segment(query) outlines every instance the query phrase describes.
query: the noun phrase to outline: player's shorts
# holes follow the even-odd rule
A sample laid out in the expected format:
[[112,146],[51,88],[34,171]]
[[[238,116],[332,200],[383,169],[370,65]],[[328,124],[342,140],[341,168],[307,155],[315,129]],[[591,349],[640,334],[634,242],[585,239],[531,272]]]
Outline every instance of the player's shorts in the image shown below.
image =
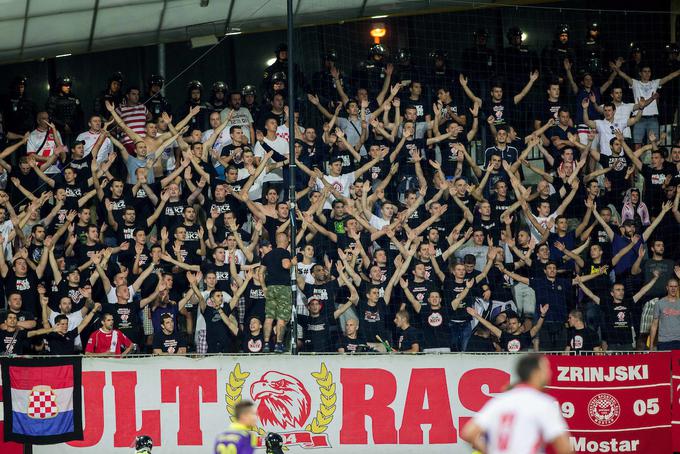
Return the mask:
[[290,286],[286,285],[271,285],[266,287],[265,316],[268,319],[274,319],[288,321],[291,319],[291,304],[292,292]]

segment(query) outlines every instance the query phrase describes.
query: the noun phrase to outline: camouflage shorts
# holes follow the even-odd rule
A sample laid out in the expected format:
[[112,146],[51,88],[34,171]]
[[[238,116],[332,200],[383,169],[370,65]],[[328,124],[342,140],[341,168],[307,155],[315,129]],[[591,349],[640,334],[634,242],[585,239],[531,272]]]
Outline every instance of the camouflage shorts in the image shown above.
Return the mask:
[[286,285],[271,285],[266,288],[265,313],[265,318],[287,321],[291,320],[292,301],[291,303],[292,294],[290,286]]

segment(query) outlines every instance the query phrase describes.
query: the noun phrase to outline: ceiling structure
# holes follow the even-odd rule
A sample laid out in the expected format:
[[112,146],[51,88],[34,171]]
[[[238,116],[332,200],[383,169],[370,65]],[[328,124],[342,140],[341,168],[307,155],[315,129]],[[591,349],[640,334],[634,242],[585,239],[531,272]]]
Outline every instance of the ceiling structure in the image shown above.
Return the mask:
[[[0,0],[0,63],[34,60],[66,54],[75,54],[188,40],[192,38],[212,35],[219,38],[228,33],[247,33],[286,28],[286,0]],[[479,8],[494,6],[494,0],[472,1],[450,0],[293,0],[296,26],[313,25],[370,18],[381,15],[394,15],[442,10]],[[538,3],[535,1],[505,1],[504,4]]]

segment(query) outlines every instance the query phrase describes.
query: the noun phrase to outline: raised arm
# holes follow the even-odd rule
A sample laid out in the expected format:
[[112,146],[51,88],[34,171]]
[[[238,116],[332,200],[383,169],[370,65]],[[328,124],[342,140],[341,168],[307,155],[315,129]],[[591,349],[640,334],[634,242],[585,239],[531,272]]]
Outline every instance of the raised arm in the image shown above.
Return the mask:
[[606,223],[600,215],[597,209],[595,202],[593,202],[593,208],[592,212],[595,218],[605,231],[611,242],[612,241],[613,241],[615,234],[611,227]]
[[116,110],[114,104],[109,101],[105,101],[106,108],[110,113],[112,117],[116,123],[130,139],[134,142],[142,141],[144,139],[133,130],[125,123]]
[[556,212],[559,215],[563,214],[566,209],[573,199],[579,187],[579,180],[575,180],[572,185],[572,189],[567,196],[562,202],[557,209]]
[[646,243],[654,231],[669,211],[671,211],[673,204],[670,200],[663,203],[662,208],[660,213],[654,220],[645,230],[642,235],[643,241]]
[[477,104],[482,105],[482,100],[474,94],[468,85],[468,79],[461,73],[459,76],[459,82],[464,91],[467,96],[472,102]]
[[581,103],[581,107],[583,111],[583,115],[584,123],[589,126],[588,127],[593,129],[597,127],[595,121],[589,119],[588,113],[589,107],[590,102],[588,98],[584,98]]
[[522,90],[512,98],[515,105],[519,104],[528,94],[539,76],[539,71],[534,71],[530,73],[529,80]]

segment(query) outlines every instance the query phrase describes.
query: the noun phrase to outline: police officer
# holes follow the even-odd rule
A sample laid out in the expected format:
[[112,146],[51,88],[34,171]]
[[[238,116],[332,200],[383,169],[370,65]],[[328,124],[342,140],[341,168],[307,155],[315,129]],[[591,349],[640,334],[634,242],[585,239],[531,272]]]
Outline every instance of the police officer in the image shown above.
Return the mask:
[[[489,34],[486,28],[479,28],[473,32],[473,46],[464,50],[463,55],[463,71],[468,78],[473,82],[478,81],[484,86],[488,80],[496,74],[497,58],[495,50],[487,46]],[[483,93],[487,92],[486,88]]]
[[513,26],[507,31],[506,36],[509,46],[503,49],[503,67],[508,86],[509,93],[519,93],[526,83],[527,75],[538,69],[539,63],[536,53],[523,44],[522,31],[519,27]]
[[542,61],[543,66],[542,70],[542,74],[550,76],[550,79],[559,79],[561,85],[565,81],[567,76],[564,66],[564,61],[567,60],[574,65],[575,61],[575,51],[570,40],[570,27],[566,24],[560,24],[556,29],[554,38],[551,46],[547,47],[543,50]]
[[[263,80],[261,85],[263,93],[268,93],[271,89],[273,76],[279,73],[283,73],[285,76],[284,80],[288,80],[288,46],[284,43],[280,43],[275,50],[276,61],[271,65],[265,69]],[[305,88],[305,81],[304,76],[298,65],[296,63],[294,67],[295,77],[295,84],[296,88]]]
[[79,98],[72,93],[72,81],[70,77],[66,76],[58,77],[55,89],[50,95],[46,104],[46,109],[52,121],[62,134],[65,145],[71,147],[71,141],[75,133],[79,131],[82,125],[83,114]]
[[641,69],[641,65],[643,61],[645,56],[645,52],[643,48],[636,42],[631,42],[628,47],[628,59],[622,64],[621,69],[624,73],[638,75]]
[[286,99],[288,94],[287,89],[287,73],[279,71],[271,75],[270,80],[270,84],[264,94],[263,104],[271,104],[272,101],[275,94],[281,94]]
[[419,79],[419,73],[412,62],[412,58],[410,50],[402,48],[397,50],[397,52],[394,58],[395,68],[395,74],[393,81],[406,81]]
[[265,441],[266,450],[266,454],[283,454],[283,438],[279,434],[271,432],[267,434]]
[[93,113],[98,115],[106,119],[110,119],[110,112],[106,109],[105,102],[108,101],[114,104],[115,107],[119,107],[123,99],[122,91],[122,87],[124,79],[121,72],[117,71],[110,76],[107,80],[106,88],[96,97],[93,106]]
[[33,127],[37,112],[37,106],[28,96],[26,90],[27,77],[23,76],[19,76],[12,81],[8,95],[3,101],[2,105],[2,109],[5,125],[8,135],[15,134],[19,136],[31,131]]
[[247,108],[250,112],[253,118],[257,118],[260,111],[260,107],[258,106],[256,98],[257,94],[256,89],[254,85],[246,85],[242,88],[241,92],[243,99],[243,106]]
[[228,105],[227,94],[230,91],[226,83],[222,81],[218,81],[213,84],[212,88],[211,97],[208,106],[210,112],[220,112],[225,109]]
[[[322,104],[327,107],[333,102],[339,99],[335,80],[332,74],[333,69],[340,71],[336,68],[336,64],[338,57],[337,53],[333,48],[322,54],[322,69],[319,71],[313,74],[311,83],[312,85],[312,92],[318,96]],[[340,72],[340,80],[342,81],[342,75]]]
[[202,100],[203,90],[203,86],[201,82],[197,80],[192,80],[187,85],[187,99],[184,104],[180,107],[177,117],[182,118],[186,117],[189,113],[191,108],[196,106],[200,106],[201,110],[196,116],[192,117],[188,125],[189,129],[187,135],[191,133],[191,130],[196,129],[203,131],[208,129],[208,121],[210,112],[207,103]]
[[136,437],[135,442],[135,454],[149,454],[152,452],[153,442],[152,438],[146,435],[141,435]]
[[431,99],[435,96],[438,89],[443,88],[449,90],[454,79],[454,71],[449,66],[447,60],[448,54],[444,50],[438,49],[433,51],[429,55],[431,65],[429,69],[426,73],[425,84],[432,91],[429,94]]
[[164,97],[161,91],[164,84],[164,77],[160,75],[150,75],[147,85],[147,99],[145,103],[149,112],[150,112],[154,121],[158,119],[163,112],[171,113],[171,107],[166,97]]
[[582,70],[592,75],[596,79],[601,78],[604,73],[608,71],[604,55],[605,50],[600,41],[600,29],[598,23],[593,22],[588,25],[585,41],[579,49],[578,62]]
[[386,60],[388,56],[388,50],[383,44],[374,44],[369,50],[368,55],[368,59],[359,63],[357,67],[353,78],[357,88],[365,88],[369,93],[369,97],[374,97],[381,91],[386,75]]

